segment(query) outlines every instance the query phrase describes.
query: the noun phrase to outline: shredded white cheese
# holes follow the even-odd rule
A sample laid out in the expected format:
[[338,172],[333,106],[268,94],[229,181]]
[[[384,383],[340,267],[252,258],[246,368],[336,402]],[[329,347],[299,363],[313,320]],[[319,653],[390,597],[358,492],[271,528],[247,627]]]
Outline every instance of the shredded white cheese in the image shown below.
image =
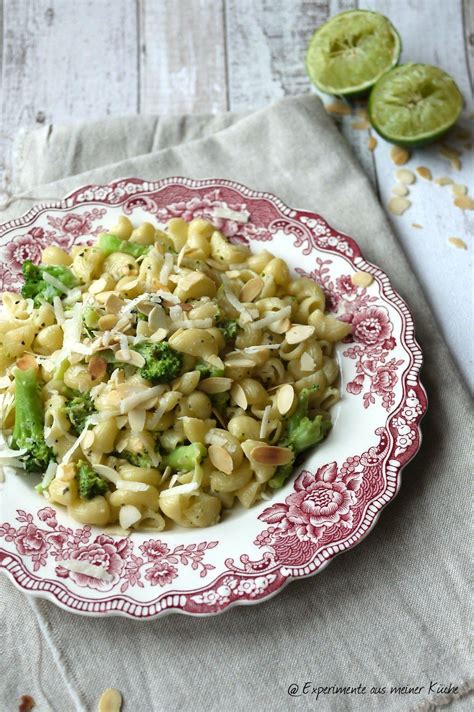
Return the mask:
[[77,303],[80,298],[81,298],[82,294],[82,292],[80,288],[77,287],[73,289],[68,291],[66,296],[64,300],[64,304],[69,305],[67,306]]
[[64,311],[60,297],[56,296],[53,299],[53,306],[55,314],[56,322],[60,325],[64,324],[65,318]]
[[9,460],[13,458],[17,458],[22,456],[23,455],[27,452],[27,449],[25,448],[19,450],[9,449],[10,448],[0,451],[0,460]]
[[120,414],[128,413],[132,410],[155,397],[159,396],[163,393],[164,385],[156,385],[158,386],[151,387],[139,393],[130,396],[121,401],[120,406]]
[[273,312],[267,312],[265,316],[251,323],[252,328],[257,329],[264,328],[275,322],[287,317],[291,314],[291,306],[286,306],[281,309]]
[[169,252],[165,254],[163,265],[160,271],[159,280],[161,284],[166,286],[167,284],[173,268],[173,255]]
[[125,505],[120,508],[119,515],[119,520],[120,526],[124,529],[128,529],[131,527],[141,519],[142,515],[139,509],[132,505]]
[[197,482],[190,482],[190,483],[179,485],[173,488],[165,490],[160,493],[160,498],[166,498],[188,494],[197,490],[199,486]]
[[135,492],[147,492],[150,486],[147,484],[142,482],[123,480],[119,479],[115,484],[117,489],[120,490]]
[[266,344],[262,345],[258,345],[254,346],[246,347],[241,350],[236,350],[237,353],[257,353],[263,350],[267,350],[267,349],[271,350],[280,348],[281,344]]
[[130,361],[131,357],[130,348],[129,350],[128,340],[127,336],[121,333],[119,338],[120,344],[120,349],[122,353],[122,359],[120,360]]
[[42,277],[45,281],[53,286],[61,292],[67,295],[70,290],[59,280],[47,272],[43,271]]
[[116,484],[119,479],[119,475],[117,471],[112,468],[105,465],[97,464],[92,464],[92,469],[98,474],[105,479],[115,484]]
[[77,573],[83,574],[90,577],[105,581],[109,581],[113,580],[113,576],[103,567],[88,563],[88,562],[71,559],[57,562],[59,565],[68,570]]
[[6,376],[0,377],[0,389],[3,390],[9,388],[12,382],[9,377],[10,376],[4,375]]
[[272,406],[268,405],[264,410],[261,423],[260,431],[259,435],[261,439],[265,439],[267,435],[269,420]]
[[232,220],[235,222],[243,223],[247,223],[251,214],[247,211],[236,211],[229,208],[223,206],[219,206],[214,208],[213,212],[213,216],[217,218],[222,218]]

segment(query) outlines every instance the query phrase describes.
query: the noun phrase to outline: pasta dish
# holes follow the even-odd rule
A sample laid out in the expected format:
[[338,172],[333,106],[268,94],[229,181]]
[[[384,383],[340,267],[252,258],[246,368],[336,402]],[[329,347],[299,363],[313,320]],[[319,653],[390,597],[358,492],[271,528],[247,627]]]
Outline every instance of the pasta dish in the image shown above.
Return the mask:
[[170,521],[184,527],[202,527],[217,524],[223,513],[239,503],[247,508],[289,481],[298,455],[324,440],[331,428],[330,408],[340,397],[337,385],[339,371],[333,345],[349,334],[351,325],[325,313],[325,298],[321,287],[311,279],[291,275],[285,261],[265,250],[253,254],[246,246],[232,243],[207,220],[172,218],[162,231],[146,221],[135,228],[125,215],[108,232],[100,234],[91,246],[74,246],[69,254],[55,244],[44,248],[41,265],[26,261],[23,266],[24,283],[20,294],[5,291],[0,326],[0,410],[3,432],[0,461],[5,471],[15,468],[43,475],[36,491],[52,503],[65,506],[74,521],[99,526],[116,522],[124,529],[162,531]]

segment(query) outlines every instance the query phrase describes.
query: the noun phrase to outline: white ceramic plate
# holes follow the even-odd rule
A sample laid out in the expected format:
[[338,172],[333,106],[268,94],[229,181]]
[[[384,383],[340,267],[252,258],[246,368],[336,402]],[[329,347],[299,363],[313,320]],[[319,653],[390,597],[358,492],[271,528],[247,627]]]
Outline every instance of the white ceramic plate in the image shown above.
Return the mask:
[[[173,611],[199,615],[215,614],[233,605],[258,602],[278,592],[288,581],[319,572],[333,557],[357,544],[371,530],[382,508],[397,494],[402,468],[416,454],[421,440],[419,424],[426,408],[426,394],[418,378],[422,355],[415,340],[413,320],[405,303],[392,288],[385,272],[364,260],[354,240],[332,229],[318,214],[289,208],[273,195],[255,192],[231,181],[170,178],[154,183],[129,178],[103,186],[86,186],[75,191],[59,202],[39,205],[20,218],[0,227],[0,290],[18,289],[23,260],[39,261],[42,248],[53,242],[66,248],[84,243],[113,222],[123,212],[137,223],[147,219],[163,225],[172,215],[191,219],[203,215],[233,240],[249,244],[254,252],[264,248],[284,258],[297,273],[314,278],[324,288],[330,310],[353,323],[352,340],[338,346],[343,398],[332,411],[334,426],[328,438],[306,460],[286,487],[248,510],[234,509],[216,527],[192,530],[177,528],[154,535],[137,532],[126,538],[72,522],[62,508],[54,509],[34,491],[32,477],[10,474],[2,486],[0,541],[0,566],[22,590],[47,598],[69,611],[95,615],[120,614],[145,620]],[[105,568],[109,575],[106,581],[65,569],[60,561],[82,561]],[[214,216],[216,206],[251,212],[246,225]],[[361,269],[374,277],[368,288],[354,287],[350,276]]]

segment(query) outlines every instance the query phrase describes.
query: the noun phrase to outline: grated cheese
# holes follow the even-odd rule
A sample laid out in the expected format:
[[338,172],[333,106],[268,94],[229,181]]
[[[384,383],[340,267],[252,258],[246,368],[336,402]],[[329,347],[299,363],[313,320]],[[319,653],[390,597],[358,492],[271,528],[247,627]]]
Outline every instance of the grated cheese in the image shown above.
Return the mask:
[[0,451],[0,460],[9,460],[13,458],[17,458],[23,455],[27,452],[27,449],[25,448],[18,450],[7,448],[7,449]]
[[155,397],[159,396],[163,393],[164,385],[158,385],[153,387],[148,388],[142,392],[130,396],[121,401],[120,406],[120,414],[128,413],[139,405],[145,403]]
[[62,459],[62,464],[67,464],[76,450],[81,444],[85,437],[88,431],[87,424],[88,426],[88,420],[86,420],[86,425],[81,433],[76,439],[71,446],[64,455]]
[[56,322],[60,325],[64,324],[65,318],[64,311],[61,300],[57,295],[53,299],[53,306],[55,314]]
[[261,345],[246,347],[241,350],[236,350],[237,353],[257,353],[263,350],[267,350],[278,349],[280,348],[281,344],[265,344]]
[[119,475],[117,471],[112,468],[105,465],[97,464],[92,464],[92,469],[98,474],[105,479],[115,484],[116,484],[119,479]]
[[219,206],[214,208],[213,212],[213,216],[219,218],[229,219],[235,221],[233,222],[247,223],[251,214],[247,211],[236,211],[223,206]]
[[82,295],[82,290],[78,287],[77,287],[69,291],[68,291],[67,295],[64,300],[63,299],[64,304],[69,306],[74,304],[78,302]]
[[50,274],[46,271],[43,271],[42,277],[45,281],[53,286],[61,292],[68,295],[70,290],[59,280]]
[[281,309],[277,311],[273,312],[267,312],[264,317],[253,322],[252,321],[251,327],[257,329],[264,328],[284,318],[288,317],[291,313],[291,306],[286,306]]
[[59,565],[68,570],[77,573],[83,574],[90,577],[105,581],[109,581],[113,580],[113,577],[104,567],[91,564],[87,562],[71,559],[57,562]]
[[120,343],[122,360],[126,361],[130,361],[131,359],[131,354],[128,343],[128,339],[126,335],[122,334],[121,333],[119,339]]
[[159,280],[162,285],[167,285],[170,276],[173,268],[173,255],[169,252],[165,254],[163,265],[160,271]]
[[191,493],[197,490],[199,486],[197,482],[190,482],[190,483],[179,485],[173,488],[165,490],[160,493],[160,498],[167,498]]
[[266,438],[267,434],[271,410],[272,406],[268,405],[264,410],[262,418],[259,437],[262,439]]
[[1,390],[8,388],[11,384],[12,383],[9,377],[9,376],[6,375],[0,378],[0,389],[3,389]]
[[124,529],[128,529],[140,520],[142,516],[140,510],[136,507],[132,505],[125,505],[120,508],[119,516],[119,520],[120,526]]

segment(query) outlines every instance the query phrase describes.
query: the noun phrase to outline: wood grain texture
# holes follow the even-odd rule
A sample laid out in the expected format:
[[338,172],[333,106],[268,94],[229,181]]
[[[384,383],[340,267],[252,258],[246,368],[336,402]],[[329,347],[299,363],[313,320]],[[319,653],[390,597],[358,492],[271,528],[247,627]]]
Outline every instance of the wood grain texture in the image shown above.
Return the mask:
[[217,112],[227,110],[226,67],[224,32],[224,0],[171,0],[147,1],[139,0],[140,62],[140,111],[146,113]]

